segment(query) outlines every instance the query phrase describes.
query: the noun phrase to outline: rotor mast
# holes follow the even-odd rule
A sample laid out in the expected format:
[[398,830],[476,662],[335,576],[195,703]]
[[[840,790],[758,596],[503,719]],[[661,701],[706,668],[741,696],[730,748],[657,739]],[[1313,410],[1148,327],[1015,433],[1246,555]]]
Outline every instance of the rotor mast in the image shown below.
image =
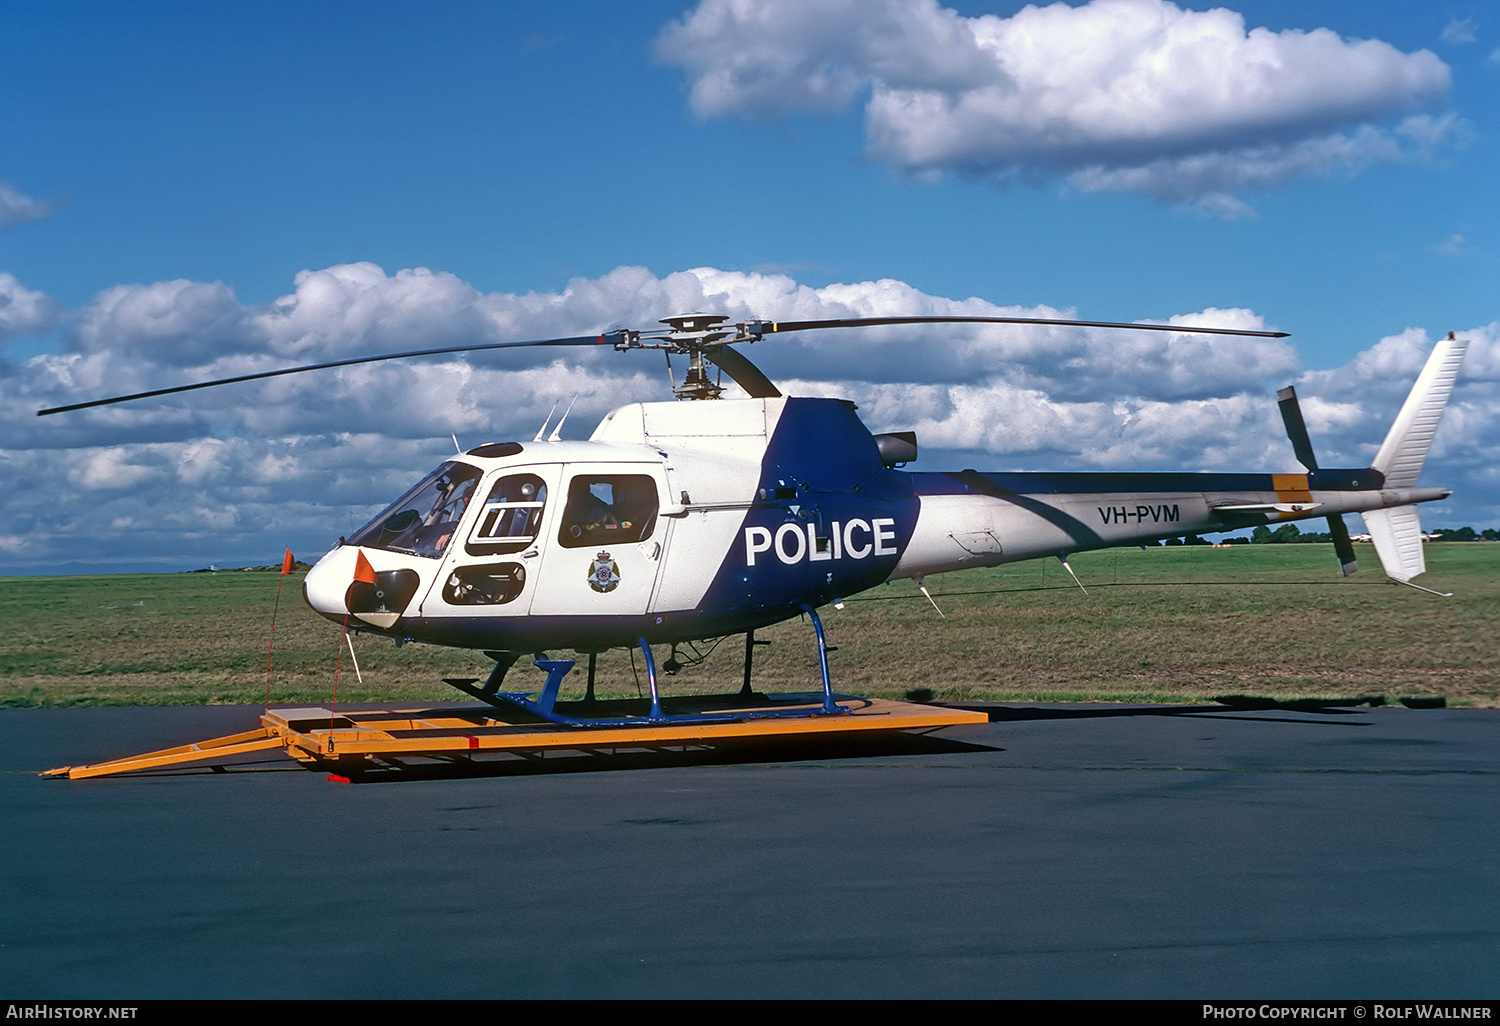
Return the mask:
[[699,313],[674,316],[660,320],[672,330],[663,339],[665,351],[687,353],[689,364],[683,383],[673,387],[673,393],[680,400],[719,399],[723,389],[709,373],[704,358],[704,349],[730,341],[740,341],[743,334],[742,326],[728,326],[726,316]]

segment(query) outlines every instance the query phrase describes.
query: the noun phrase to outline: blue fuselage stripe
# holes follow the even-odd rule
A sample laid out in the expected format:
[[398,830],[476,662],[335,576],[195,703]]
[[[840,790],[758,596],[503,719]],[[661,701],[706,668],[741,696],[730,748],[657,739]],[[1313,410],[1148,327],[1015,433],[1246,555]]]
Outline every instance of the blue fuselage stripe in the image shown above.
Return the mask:
[[[1004,472],[982,473],[970,470],[957,473],[918,472],[910,475],[917,495],[990,494],[1044,495],[1053,494],[1142,493],[1272,492],[1276,490],[1275,477],[1283,475],[1232,473],[1183,473]],[[1379,472],[1363,468],[1344,470],[1321,470],[1308,474],[1310,487],[1327,490],[1378,490],[1384,482]]]

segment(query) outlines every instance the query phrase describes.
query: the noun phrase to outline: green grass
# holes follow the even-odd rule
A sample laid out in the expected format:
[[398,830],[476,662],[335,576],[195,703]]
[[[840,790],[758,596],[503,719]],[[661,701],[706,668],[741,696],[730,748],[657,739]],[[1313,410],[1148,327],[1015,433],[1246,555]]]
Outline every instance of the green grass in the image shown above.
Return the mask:
[[[824,612],[836,688],[890,697],[923,687],[944,699],[1199,701],[1226,694],[1252,694],[1282,699],[1443,694],[1451,704],[1500,705],[1500,543],[1430,543],[1425,585],[1456,594],[1446,600],[1391,585],[1380,575],[1372,550],[1360,546],[1362,573],[1342,580],[1327,545],[1129,548],[1077,555],[1071,561],[1089,591],[1083,594],[1054,559],[929,579],[942,619],[909,581],[883,586]],[[0,704],[13,706],[250,703],[265,701],[268,632],[279,578],[274,572],[224,572],[216,574],[11,578],[0,581],[0,612],[8,629],[0,649]],[[339,701],[426,701],[459,698],[440,678],[484,676],[490,662],[474,653],[359,636],[355,642],[365,683],[358,684],[345,653],[337,684]],[[285,580],[275,632],[270,699],[276,704],[327,703],[332,693],[339,630],[304,607],[298,574]],[[755,684],[761,690],[805,690],[818,686],[811,627],[794,621],[759,632]],[[662,685],[666,694],[737,689],[742,641],[734,637]],[[615,651],[600,657],[601,694],[635,694],[637,682],[629,652]],[[518,688],[541,682],[537,671],[517,668],[507,683]],[[569,689],[582,693],[582,673],[576,672]]]

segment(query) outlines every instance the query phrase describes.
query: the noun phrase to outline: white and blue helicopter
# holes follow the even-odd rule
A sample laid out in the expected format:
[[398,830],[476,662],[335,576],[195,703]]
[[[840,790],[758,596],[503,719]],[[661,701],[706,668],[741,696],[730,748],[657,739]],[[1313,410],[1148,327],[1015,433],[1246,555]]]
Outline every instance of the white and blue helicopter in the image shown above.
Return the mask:
[[[653,647],[745,634],[744,696],[749,697],[755,630],[805,614],[815,629],[822,675],[822,715],[842,712],[832,689],[819,608],[888,581],[925,577],[952,571],[1090,550],[1318,517],[1326,517],[1344,574],[1355,572],[1355,555],[1342,515],[1361,513],[1387,577],[1405,585],[1425,570],[1416,504],[1448,497],[1449,491],[1416,484],[1466,350],[1451,334],[1436,346],[1371,466],[1349,469],[1319,468],[1292,388],[1279,392],[1281,413],[1302,473],[950,473],[905,471],[918,452],[914,433],[870,433],[847,400],[786,396],[735,347],[776,333],[862,326],[968,322],[1037,324],[1279,337],[1279,332],[1028,318],[938,316],[730,322],[720,315],[691,314],[663,319],[661,329],[434,349],[310,365],[41,410],[42,415],[242,381],[383,360],[526,346],[607,346],[687,355],[690,366],[673,402],[631,403],[608,414],[586,442],[545,438],[484,444],[450,458],[315,564],[304,580],[307,604],[330,620],[389,637],[483,651],[496,661],[488,680],[448,680],[474,699],[562,724],[640,723],[644,717],[580,718],[558,709],[557,692],[574,662],[541,655],[559,648],[589,655],[588,698],[592,699],[596,655],[617,647],[641,650],[651,694],[646,722],[713,719],[713,714],[669,715],[662,710]],[[501,692],[505,673],[525,654],[549,674],[541,691]],[[716,364],[749,398],[724,399],[705,362]]]

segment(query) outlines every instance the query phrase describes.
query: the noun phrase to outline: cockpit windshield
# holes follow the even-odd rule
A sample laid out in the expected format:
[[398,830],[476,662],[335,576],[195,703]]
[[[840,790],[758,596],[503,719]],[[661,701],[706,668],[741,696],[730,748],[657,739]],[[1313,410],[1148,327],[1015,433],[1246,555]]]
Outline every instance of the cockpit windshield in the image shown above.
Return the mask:
[[466,464],[448,461],[351,537],[349,543],[434,558],[444,553],[477,487],[482,471]]

